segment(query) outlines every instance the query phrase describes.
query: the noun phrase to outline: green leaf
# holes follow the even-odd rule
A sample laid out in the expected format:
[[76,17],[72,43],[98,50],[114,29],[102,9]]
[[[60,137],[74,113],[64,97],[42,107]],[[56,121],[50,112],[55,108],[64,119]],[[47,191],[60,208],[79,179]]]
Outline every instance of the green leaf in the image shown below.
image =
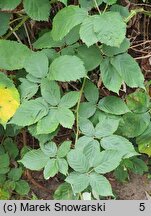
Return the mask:
[[48,114],[48,106],[44,101],[42,98],[36,98],[38,99],[27,101],[26,101],[23,103],[21,105],[17,110],[14,116],[10,122],[12,124],[18,125],[21,126],[28,126],[33,124],[37,122],[41,119]]
[[[95,2],[90,0],[79,0],[79,2],[81,6],[82,7],[87,8],[89,10],[92,8],[96,7]],[[99,7],[99,5],[104,1],[102,0],[96,0],[96,1]]]
[[64,81],[62,82],[69,81],[76,81],[76,80],[81,78],[86,77],[86,71],[84,65],[84,64],[81,59],[75,56],[65,55],[63,56],[61,56],[55,59],[50,66],[48,77],[51,80]]
[[135,113],[143,113],[147,111],[149,106],[149,96],[145,93],[147,92],[143,92],[138,90],[139,91],[135,91],[135,92],[130,94],[126,97],[126,101],[127,105],[131,111],[133,111]]
[[122,100],[122,99],[119,98],[115,96],[109,96],[105,97],[99,101],[98,106],[99,109],[107,113],[113,114],[116,115],[120,115],[124,114],[128,112],[130,112],[130,111],[126,105]]
[[12,1],[8,0],[0,0],[0,8],[3,10],[12,10],[16,8],[21,2],[21,0],[10,0]]
[[24,67],[27,72],[32,75],[38,78],[42,78],[46,76],[48,72],[48,64],[49,64],[47,56],[44,53],[40,52],[34,52],[30,55],[29,55],[24,64]]
[[94,141],[91,141],[84,147],[83,152],[86,157],[88,160],[91,167],[93,167],[94,164],[96,159],[98,158],[100,150],[100,145],[98,141],[96,140],[92,140]]
[[92,71],[94,69],[101,63],[102,59],[103,59],[99,48],[95,45],[88,48],[86,45],[83,45],[79,47],[76,50],[77,55],[84,63],[85,67],[87,71]]
[[89,80],[87,80],[84,88],[84,95],[86,99],[90,102],[91,102],[95,104],[98,102],[99,96],[99,91],[95,84]]
[[89,183],[89,177],[85,174],[81,174],[76,172],[72,172],[65,180],[67,182],[71,184],[73,192],[76,193],[82,192],[84,190],[88,187]]
[[78,199],[78,195],[75,195],[72,190],[71,185],[65,182],[66,183],[63,183],[60,185],[59,186],[55,192],[53,198],[56,200],[76,200]]
[[77,6],[69,5],[71,6],[66,7],[59,11],[53,20],[52,36],[54,40],[61,40],[69,33],[72,28],[80,24],[87,15],[87,11],[84,9]]
[[80,124],[79,124],[81,132],[87,136],[89,137],[93,137],[95,133],[94,127],[90,120],[82,118],[80,118]]
[[118,132],[121,135],[129,138],[133,138],[138,136],[142,134],[148,126],[150,122],[150,117],[149,113],[138,114],[134,113],[126,113],[122,118],[119,125]]
[[115,12],[119,12],[122,17],[124,18],[128,17],[130,13],[129,12],[128,8],[121,5],[115,4],[116,5],[112,5],[110,8],[110,10]]
[[7,151],[11,159],[14,159],[18,156],[19,152],[19,151],[15,142],[10,138],[6,138],[3,142],[3,146],[4,146],[6,153]]
[[73,112],[69,109],[67,108],[61,107],[57,109],[57,112],[56,117],[58,121],[63,127],[71,129],[73,126],[75,119]]
[[119,47],[108,46],[104,44],[103,43],[102,49],[103,53],[108,56],[111,57],[115,55],[116,55],[126,52],[130,46],[130,42],[129,39],[125,38],[122,43],[121,43]]
[[54,132],[57,128],[59,124],[59,121],[56,119],[57,113],[56,109],[50,109],[48,115],[47,115],[38,121],[37,126],[37,134],[48,134]]
[[80,93],[76,91],[71,91],[67,93],[61,98],[61,99],[59,103],[59,107],[62,108],[60,107],[70,108],[76,105],[76,103],[77,103],[80,96]]
[[28,127],[28,129],[29,133],[34,137],[42,144],[43,142],[43,144],[53,139],[55,135],[56,135],[58,131],[57,130],[51,133],[47,134],[37,134],[37,124],[35,124]]
[[8,174],[8,178],[12,180],[13,181],[18,181],[21,177],[23,173],[23,171],[21,167],[19,168],[12,168]]
[[30,189],[30,187],[28,183],[24,180],[20,180],[17,182],[16,183],[15,191],[19,194],[23,196],[23,195],[27,195],[29,193]]
[[[119,13],[109,11],[111,12],[106,12],[100,15],[95,16],[94,19],[94,32],[96,33],[97,37],[100,42],[110,46],[119,47],[123,40],[124,40],[126,33],[126,25],[123,20]],[[114,21],[114,26],[113,23],[113,19]]]
[[81,150],[79,151],[83,151],[83,150],[85,147],[86,146],[90,143],[89,142],[93,141],[93,137],[83,136],[79,138],[75,145],[75,148]]
[[[0,12],[0,18],[2,25],[0,27],[0,36],[4,35],[7,31],[9,27],[9,23],[11,15],[11,14],[3,12]],[[1,7],[1,3],[0,1],[0,5]]]
[[90,102],[82,102],[81,104],[80,102],[79,112],[79,116],[83,118],[89,118],[94,115],[94,114],[96,111],[96,105],[94,103]]
[[118,1],[116,0],[104,0],[102,1],[108,5],[111,5],[116,3]]
[[97,173],[104,174],[112,171],[117,168],[120,164],[121,160],[121,156],[117,150],[105,150],[100,153],[99,159],[99,163],[94,169]]
[[80,30],[80,37],[83,42],[89,47],[94,44],[98,42],[97,34],[94,31],[94,22],[95,16],[88,16],[87,19],[86,17],[82,23]]
[[104,86],[109,90],[114,92],[118,94],[123,81],[121,76],[120,76],[118,72],[113,66],[110,62],[110,59],[108,58],[104,58],[101,63],[100,66],[101,76]]
[[125,53],[125,54],[118,55],[111,59],[111,63],[115,68],[118,72],[122,78],[128,86],[133,88],[137,87],[144,88],[144,77],[138,64],[129,54]]
[[22,101],[31,99],[37,92],[38,90],[38,85],[35,83],[31,82],[26,79],[22,78],[21,81],[21,85],[19,86],[19,90],[21,97],[21,99]]
[[90,174],[90,184],[92,188],[92,190],[99,194],[99,195],[104,196],[113,196],[112,190],[111,186],[109,182],[105,177],[94,172]]
[[60,47],[64,45],[66,43],[63,41],[55,41],[53,40],[51,31],[45,33],[37,39],[33,44],[33,47],[36,49],[53,48],[56,47]]
[[47,181],[50,177],[54,177],[58,172],[58,167],[56,159],[49,159],[44,169],[44,177]]
[[71,145],[71,141],[65,141],[59,146],[58,150],[57,155],[59,158],[65,157],[70,150]]
[[55,143],[53,142],[48,142],[44,144],[40,144],[40,147],[43,153],[48,156],[51,157],[55,157],[57,153],[57,147]]
[[0,174],[0,185],[1,189],[2,187],[6,181],[6,175],[2,174]]
[[59,172],[63,174],[63,175],[67,175],[68,171],[68,164],[66,160],[62,158],[58,158],[57,161],[58,164],[58,168]]
[[[0,57],[1,55],[0,62],[0,68],[6,70],[13,70],[22,69],[24,66],[25,59],[30,55],[31,51],[24,45],[14,41],[4,40],[1,39],[0,42]],[[12,54],[13,52],[13,56]]]
[[0,174],[6,174],[9,170],[8,166],[9,168],[10,159],[9,161],[9,157],[7,153],[5,154],[1,154],[0,157]]
[[58,85],[55,81],[51,81],[46,78],[44,78],[43,80],[42,78],[41,85],[41,92],[42,96],[49,104],[53,106],[57,106],[59,104],[60,100],[60,89]]
[[27,74],[26,77],[28,81],[35,83],[41,83],[41,79],[39,78],[37,78],[31,75],[32,74]]
[[103,137],[105,137],[113,134],[117,129],[119,125],[119,119],[108,119],[110,118],[106,119],[105,120],[100,122],[96,125],[95,130],[94,136],[99,139]]
[[44,1],[38,0],[24,0],[23,3],[25,11],[33,20],[42,21],[48,21],[50,10],[50,4],[49,0],[42,0]]
[[18,162],[21,162],[27,169],[34,170],[40,170],[45,167],[45,166],[47,163],[49,159],[50,158],[39,149],[37,150],[32,150],[25,154],[23,158]]
[[148,127],[141,135],[136,138],[136,143],[138,144],[138,148],[140,153],[144,153],[148,155],[149,156],[151,156],[151,122]]
[[75,149],[77,150],[72,150],[68,153],[67,158],[69,164],[71,168],[72,168],[76,171],[82,173],[83,173],[87,172],[89,168],[89,164],[87,159],[85,155],[79,150]]
[[103,148],[107,150],[117,150],[121,156],[121,157],[124,156],[124,158],[128,158],[139,154],[135,151],[135,150],[131,142],[130,142],[125,138],[121,136],[116,135],[112,135],[107,137],[102,138],[101,142],[100,143]]
[[115,170],[114,173],[115,178],[120,182],[124,183],[129,177],[127,169],[124,169],[126,168],[122,165],[118,166]]
[[132,172],[133,172],[137,174],[142,175],[145,173],[143,172],[148,172],[148,168],[146,164],[143,160],[140,159],[135,157],[135,158],[132,159],[133,165],[132,170],[131,168]]
[[80,26],[81,25],[78,25],[73,28],[71,30],[65,37],[63,40],[64,41],[66,45],[71,45],[75,43],[79,40],[80,36],[79,34]]

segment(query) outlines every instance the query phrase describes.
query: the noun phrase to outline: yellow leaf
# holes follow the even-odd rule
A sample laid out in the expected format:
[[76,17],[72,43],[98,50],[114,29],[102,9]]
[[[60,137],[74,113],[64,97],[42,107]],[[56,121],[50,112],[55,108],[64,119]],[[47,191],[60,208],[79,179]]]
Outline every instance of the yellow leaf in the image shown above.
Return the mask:
[[1,73],[0,74],[0,124],[5,125],[8,121],[15,113],[20,104],[20,99],[19,94],[13,83],[5,74]]

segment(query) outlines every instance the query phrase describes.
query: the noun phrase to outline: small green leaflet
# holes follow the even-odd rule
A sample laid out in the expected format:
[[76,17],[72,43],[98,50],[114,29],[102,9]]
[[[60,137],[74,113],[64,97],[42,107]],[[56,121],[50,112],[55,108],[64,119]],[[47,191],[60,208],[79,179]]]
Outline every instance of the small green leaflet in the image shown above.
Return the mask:
[[88,187],[90,181],[88,175],[86,174],[82,174],[75,172],[71,172],[73,173],[70,173],[68,177],[64,180],[67,182],[71,184],[72,189],[74,193],[78,193],[82,191]]
[[32,150],[25,154],[23,158],[18,162],[21,162],[27,169],[34,170],[41,170],[47,163],[49,159],[49,156],[45,155],[40,149],[36,150]]
[[33,45],[34,48],[39,49],[50,48],[63,46],[65,44],[64,41],[54,41],[52,37],[51,31],[45,33],[36,40]]
[[77,6],[69,5],[71,6],[66,7],[59,11],[53,20],[52,36],[54,40],[59,41],[57,40],[62,40],[70,31],[74,27],[80,24],[87,15],[87,11],[84,9]]
[[138,144],[138,148],[140,153],[144,153],[148,155],[149,156],[151,156],[151,122],[148,127],[141,135],[136,138],[136,143]]
[[122,158],[121,157],[121,156],[117,150],[104,150],[106,151],[102,151],[99,156],[99,164],[98,162],[99,166],[98,164],[94,169],[97,173],[104,174],[112,171],[118,167],[120,163]]
[[81,151],[76,149],[77,150],[72,150],[68,153],[67,158],[69,164],[71,168],[72,168],[76,171],[80,173],[84,173],[88,171],[89,167],[89,165],[88,161],[86,157]]
[[49,134],[55,131],[57,128],[59,124],[59,123],[56,117],[57,115],[57,110],[55,109],[50,109],[48,113],[49,114],[43,117],[43,118],[38,121],[37,126],[37,134],[41,134],[41,135],[45,134]]
[[61,108],[62,107],[70,108],[76,105],[76,103],[77,103],[80,96],[80,93],[76,91],[71,91],[67,93],[61,98],[61,99],[59,103],[59,107]]
[[52,81],[46,78],[45,78],[41,80],[41,93],[43,98],[52,106],[57,106],[59,104],[61,96],[60,93],[60,89],[58,85],[55,81]]
[[19,91],[21,96],[21,99],[22,101],[31,99],[37,92],[39,87],[38,86],[36,83],[31,82],[26,79],[22,78],[21,80],[20,78],[21,84],[19,87]]
[[107,113],[113,114],[116,115],[120,115],[124,114],[128,112],[130,112],[130,111],[122,99],[119,98],[115,96],[109,96],[105,97],[99,101],[98,106],[99,109]]
[[[24,63],[26,59],[31,53],[31,51],[24,45],[14,41],[4,40],[1,39],[0,42],[0,57],[1,55],[0,62],[0,68],[2,69],[9,70],[13,70],[22,69],[24,67]],[[13,56],[12,54],[13,52]]]
[[57,112],[56,117],[58,121],[63,127],[71,129],[73,126],[75,119],[75,117],[73,113],[70,109],[62,107],[61,107],[57,109]]
[[112,190],[111,186],[109,182],[105,177],[94,172],[92,174],[91,172],[90,179],[90,184],[92,188],[92,190],[96,192],[98,194],[102,196],[113,196]]
[[40,147],[44,154],[50,157],[55,157],[57,153],[57,147],[55,143],[53,142],[48,142],[44,144],[40,144]]
[[22,196],[27,195],[29,193],[30,189],[30,187],[28,183],[24,180],[20,180],[16,182],[15,185],[15,191]]
[[54,177],[58,172],[58,167],[56,159],[49,159],[47,163],[44,168],[44,177],[46,180],[50,178],[50,177]]
[[71,145],[71,141],[64,141],[59,147],[57,152],[57,156],[60,158],[65,157],[70,150]]
[[50,4],[49,0],[42,0],[44,1],[38,0],[23,0],[23,4],[25,11],[33,20],[42,21],[48,21],[50,10]]
[[121,76],[124,81],[128,86],[133,88],[137,87],[144,88],[144,77],[138,64],[129,54],[125,53],[124,54],[118,55],[111,59],[111,63],[118,72],[120,76]]
[[94,103],[95,105],[98,101],[99,97],[99,91],[95,84],[90,81],[91,80],[86,80],[86,83],[84,89],[84,95],[86,99],[90,102]]
[[[123,40],[124,40],[126,32],[126,25],[123,20],[119,13],[113,12],[107,12],[102,14],[94,17],[94,31],[97,35],[98,40],[103,43],[110,46],[119,47]],[[114,26],[113,23],[113,19],[114,21]],[[116,32],[115,30],[116,27]]]
[[100,65],[101,78],[103,82],[103,83],[107,89],[114,92],[118,94],[121,87],[123,81],[121,76],[118,72],[113,66],[110,62],[110,59],[106,57],[106,58],[103,59]]
[[131,138],[132,138],[136,137],[140,135],[145,131],[148,126],[150,122],[150,117],[149,113],[135,114],[137,113],[126,113],[122,118],[120,122],[118,130],[118,134],[119,134],[126,137]]
[[54,197],[55,200],[76,200],[78,199],[78,195],[75,195],[72,190],[71,185],[66,182],[64,183],[63,183],[60,185],[59,186],[55,192],[53,197]]
[[125,138],[121,136],[116,135],[112,135],[107,137],[102,138],[101,142],[100,143],[103,148],[107,150],[117,150],[121,156],[124,156],[124,158],[128,158],[139,154],[135,151],[135,150],[131,142]]
[[37,122],[41,119],[48,114],[48,106],[45,101],[41,98],[36,98],[38,99],[27,101],[26,101],[23,103],[21,105],[17,110],[11,121],[8,123],[14,124],[20,126],[28,126],[33,124]]
[[35,77],[40,78],[46,77],[46,76],[48,72],[48,64],[49,64],[47,56],[44,53],[40,52],[32,52],[31,55],[29,55],[24,64],[24,67],[26,71],[30,74]]
[[21,0],[10,0],[12,1],[8,0],[0,0],[0,8],[3,10],[12,10],[16,8],[21,2]]
[[75,56],[65,55],[63,56],[61,56],[55,59],[50,66],[48,77],[51,80],[64,81],[62,82],[71,81],[76,81],[76,80],[81,78],[86,77],[86,69],[85,69],[83,61],[79,58]]
[[0,18],[2,25],[0,25],[0,36],[4,35],[7,31],[9,27],[9,22],[11,15],[12,14],[1,12],[0,13]]
[[103,58],[102,57],[100,50],[97,46],[94,45],[90,47],[85,46],[87,45],[83,45],[79,47],[76,50],[77,55],[84,63],[85,67],[87,71],[90,71],[96,68],[101,62]]

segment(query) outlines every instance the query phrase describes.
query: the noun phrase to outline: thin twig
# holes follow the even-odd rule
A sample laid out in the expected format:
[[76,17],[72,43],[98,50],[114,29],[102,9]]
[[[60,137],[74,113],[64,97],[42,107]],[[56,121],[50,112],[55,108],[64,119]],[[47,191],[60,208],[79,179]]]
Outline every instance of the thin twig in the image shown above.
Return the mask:
[[136,59],[141,59],[150,58],[151,56],[151,54],[149,54],[145,56],[137,57],[134,59],[138,60]]
[[98,11],[101,16],[101,12],[98,5],[96,0],[93,0],[97,10],[98,10]]
[[20,23],[13,29],[4,37],[4,39],[8,39],[11,35],[19,29],[29,18],[28,16],[24,16],[24,17]]
[[79,112],[80,104],[83,92],[86,80],[86,76],[83,81],[82,87],[81,87],[79,99],[77,104],[76,113],[76,133],[75,144],[77,142],[79,134]]
[[24,25],[24,27],[27,37],[29,45],[31,50],[33,49],[31,41],[29,35],[26,25],[26,23],[22,24]]
[[[16,33],[17,32],[13,32],[14,35],[19,43],[23,43],[22,42]],[[14,28],[10,27],[10,30],[13,31],[13,29]]]

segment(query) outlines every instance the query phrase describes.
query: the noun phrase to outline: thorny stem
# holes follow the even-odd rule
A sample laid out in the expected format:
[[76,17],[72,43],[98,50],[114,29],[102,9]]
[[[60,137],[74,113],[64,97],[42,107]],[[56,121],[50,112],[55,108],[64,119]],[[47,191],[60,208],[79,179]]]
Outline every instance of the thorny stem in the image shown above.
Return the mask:
[[24,17],[20,23],[13,29],[4,37],[4,39],[8,39],[11,35],[21,27],[29,18],[28,16],[24,16]]
[[86,76],[83,81],[82,87],[81,87],[79,99],[77,104],[76,113],[76,133],[75,144],[77,142],[79,134],[79,109],[82,96],[85,84],[86,80]]
[[96,0],[93,0],[96,7],[100,15],[101,15],[101,11],[100,10]]

